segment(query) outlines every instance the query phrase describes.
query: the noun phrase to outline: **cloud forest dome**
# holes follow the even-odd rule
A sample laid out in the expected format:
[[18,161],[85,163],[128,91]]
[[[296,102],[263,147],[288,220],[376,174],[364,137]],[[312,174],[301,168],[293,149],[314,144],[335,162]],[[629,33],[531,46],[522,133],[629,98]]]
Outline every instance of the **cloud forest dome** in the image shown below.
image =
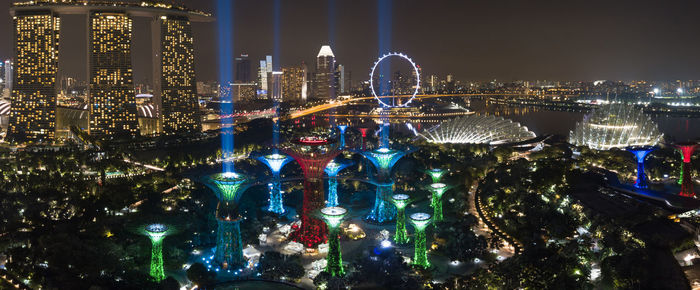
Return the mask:
[[537,137],[534,132],[529,131],[527,127],[523,126],[517,122],[499,117],[473,114],[448,120],[432,128],[421,134],[423,138],[432,143],[478,144],[488,144],[492,145],[523,141]]
[[607,104],[594,109],[591,113],[587,114],[581,122],[577,123],[576,128],[570,132],[569,142],[578,146],[587,146],[590,148],[600,150],[607,150],[613,148],[621,148],[629,146],[652,146],[657,144],[662,141],[663,135],[659,130],[657,124],[647,115],[640,109],[628,104]]

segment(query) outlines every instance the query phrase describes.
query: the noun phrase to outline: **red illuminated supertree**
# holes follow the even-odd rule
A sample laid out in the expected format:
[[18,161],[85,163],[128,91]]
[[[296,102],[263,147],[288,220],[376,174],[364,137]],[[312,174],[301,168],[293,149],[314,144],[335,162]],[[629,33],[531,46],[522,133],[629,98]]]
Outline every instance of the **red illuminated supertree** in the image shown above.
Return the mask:
[[301,217],[301,227],[290,235],[291,239],[303,244],[306,247],[312,248],[326,241],[327,237],[327,228],[325,223],[318,218],[318,211],[325,206],[324,185],[323,181],[324,171],[328,163],[334,159],[341,152],[335,145],[335,140],[322,138],[307,137],[294,140],[284,146],[283,151],[294,158],[302,168],[304,179],[304,188],[303,203]]
[[367,134],[369,130],[369,128],[355,128],[361,133],[362,139],[362,143],[361,141],[362,147],[359,149],[362,150],[366,150],[366,142]]
[[683,164],[682,170],[683,174],[682,178],[681,191],[679,195],[689,197],[695,197],[694,189],[694,185],[692,180],[691,163],[691,157],[699,144],[690,142],[688,143],[678,143],[674,145],[683,155]]

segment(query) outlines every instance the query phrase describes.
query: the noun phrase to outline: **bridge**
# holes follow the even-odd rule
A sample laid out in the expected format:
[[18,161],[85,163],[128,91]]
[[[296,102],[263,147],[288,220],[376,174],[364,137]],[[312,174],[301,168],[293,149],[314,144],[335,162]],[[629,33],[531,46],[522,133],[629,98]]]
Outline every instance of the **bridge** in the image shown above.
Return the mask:
[[[361,97],[339,100],[333,100],[328,103],[293,112],[282,118],[287,119],[294,119],[339,107],[345,106],[352,103],[359,101],[374,99],[371,95],[370,97]],[[501,93],[476,93],[472,94],[426,94],[416,95],[415,99],[423,99],[447,97],[460,97],[483,96],[531,96],[535,94],[529,94],[521,93],[517,94]],[[380,98],[409,98],[411,95],[399,95],[397,96],[383,96]]]

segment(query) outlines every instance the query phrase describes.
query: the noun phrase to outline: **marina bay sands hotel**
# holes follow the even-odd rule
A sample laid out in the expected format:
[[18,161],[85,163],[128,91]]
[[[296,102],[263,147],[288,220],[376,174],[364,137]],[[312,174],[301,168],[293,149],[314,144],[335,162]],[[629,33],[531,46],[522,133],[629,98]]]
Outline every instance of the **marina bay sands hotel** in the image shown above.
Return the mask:
[[88,114],[87,133],[99,137],[133,136],[139,133],[132,67],[132,31],[133,17],[147,17],[151,19],[152,48],[154,53],[153,62],[154,103],[160,107],[158,111],[163,134],[201,131],[201,121],[196,93],[196,83],[195,79],[192,22],[213,22],[211,15],[173,5],[146,1],[132,2],[122,2],[105,0],[35,0],[13,3],[10,10],[14,23],[15,69],[8,134],[16,140],[35,142],[53,142],[56,137],[57,75],[60,58],[59,48],[61,23],[61,15],[85,15],[87,23],[87,43],[62,44],[60,49],[69,49],[74,45],[87,45],[87,72],[89,83],[86,113]]

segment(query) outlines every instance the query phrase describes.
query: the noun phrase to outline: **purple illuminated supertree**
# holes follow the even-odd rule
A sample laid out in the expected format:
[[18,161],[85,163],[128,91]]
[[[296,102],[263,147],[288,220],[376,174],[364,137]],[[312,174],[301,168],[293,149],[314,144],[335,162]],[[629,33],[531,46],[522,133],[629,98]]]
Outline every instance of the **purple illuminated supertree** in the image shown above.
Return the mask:
[[324,172],[329,176],[328,183],[327,207],[335,207],[339,205],[338,198],[337,188],[338,188],[337,176],[340,171],[352,165],[352,161],[341,160],[337,162],[332,160],[326,167]]
[[373,182],[377,187],[376,192],[375,201],[372,211],[364,218],[368,221],[376,223],[384,223],[393,220],[395,216],[396,209],[390,202],[393,192],[393,186],[394,182],[391,178],[391,172],[395,164],[410,151],[408,150],[402,151],[383,147],[375,150],[359,152],[373,163],[377,171],[376,175]]
[[260,161],[266,165],[271,171],[272,175],[272,179],[269,185],[269,204],[267,210],[280,215],[285,213],[285,212],[281,187],[280,171],[286,164],[293,160],[293,158],[283,154],[274,153],[267,155],[255,157]]
[[694,152],[699,145],[696,143],[678,143],[674,145],[682,153],[683,157],[683,163],[682,168],[683,174],[682,178],[681,191],[679,195],[689,197],[695,197],[694,186],[692,178],[691,158]]
[[643,146],[641,147],[627,147],[626,150],[634,154],[637,164],[637,178],[634,185],[638,188],[648,188],[644,166],[644,161],[647,156],[656,148],[652,146]]
[[316,217],[320,209],[325,207],[325,203],[323,185],[323,177],[324,171],[329,162],[335,158],[341,152],[335,144],[335,140],[323,138],[306,137],[294,140],[284,145],[283,151],[294,158],[301,167],[304,175],[304,190],[303,203],[301,217],[301,227],[297,229],[290,235],[291,239],[301,243],[307,247],[312,248],[326,241],[327,237],[327,229],[325,223]]

